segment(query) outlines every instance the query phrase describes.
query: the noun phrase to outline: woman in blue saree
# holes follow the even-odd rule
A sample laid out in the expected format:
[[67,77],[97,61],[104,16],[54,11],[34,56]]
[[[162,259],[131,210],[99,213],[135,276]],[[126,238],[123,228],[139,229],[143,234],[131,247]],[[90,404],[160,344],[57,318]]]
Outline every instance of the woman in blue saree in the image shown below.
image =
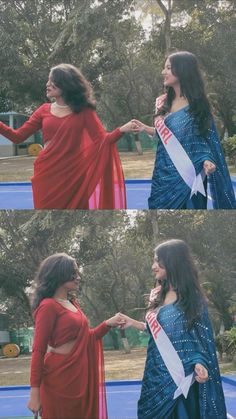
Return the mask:
[[[147,351],[147,356],[140,398],[138,404],[138,419],[226,419],[227,415],[211,325],[209,320],[206,301],[200,287],[197,272],[186,243],[181,240],[170,240],[156,247],[152,269],[158,286],[153,290],[150,296],[148,311],[146,318],[146,327],[150,335]],[[156,339],[151,332],[151,324],[148,320],[148,312],[154,314],[160,326],[163,330],[182,363],[184,379],[192,374],[190,384],[185,394],[184,390],[175,396],[178,389],[171,368],[168,364],[168,352],[170,355],[170,348],[166,348],[166,353],[161,352],[159,340],[164,339],[160,333]],[[139,330],[144,330],[145,324],[123,315],[127,327],[132,326]]]
[[166,126],[175,136],[190,159],[196,172],[196,176],[200,174],[204,178],[203,182],[206,196],[199,192],[192,196],[190,187],[185,182],[163,144],[158,131],[144,124],[137,120],[133,120],[137,132],[144,130],[151,135],[155,135],[157,142],[157,151],[152,180],[151,193],[148,203],[150,209],[207,209],[207,182],[209,184],[213,208],[218,209],[232,209],[236,208],[235,196],[229,174],[211,112],[209,103],[204,89],[204,85],[196,57],[188,52],[179,52],[170,55],[166,61],[163,72],[164,82],[167,92],[166,94],[157,99],[156,113],[155,118],[162,118]]

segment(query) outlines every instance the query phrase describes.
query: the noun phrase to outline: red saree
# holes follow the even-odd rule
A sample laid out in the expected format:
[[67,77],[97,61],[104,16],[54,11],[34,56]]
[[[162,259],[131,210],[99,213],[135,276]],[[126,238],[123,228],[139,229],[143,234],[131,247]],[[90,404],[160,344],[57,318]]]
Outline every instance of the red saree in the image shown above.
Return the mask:
[[60,118],[50,113],[50,104],[46,103],[39,108],[23,126],[16,130],[9,128],[0,122],[0,133],[16,143],[22,142],[36,131],[42,129],[45,146],[36,159],[34,165],[34,174],[32,178],[32,184],[34,205],[35,209],[122,209],[126,208],[125,186],[121,164],[115,143],[122,134],[118,128],[109,133],[105,131],[96,113],[91,108],[86,108],[78,114],[74,113]]
[[[104,380],[103,357],[101,337],[109,330],[104,322],[94,329],[89,329],[87,318],[81,311],[76,303],[73,304],[78,308],[78,312],[71,314],[53,299],[46,299],[40,309],[39,316],[36,311],[36,323],[34,347],[31,369],[31,386],[38,386],[38,381],[40,378],[40,396],[42,408],[42,419],[107,419],[107,413]],[[45,342],[50,329],[51,330],[49,342],[55,342],[65,338],[66,334],[76,334],[76,342],[70,354],[64,355],[51,352],[45,354],[42,366],[41,375],[38,366],[43,358],[40,350],[43,341]],[[75,321],[77,326],[75,331]]]

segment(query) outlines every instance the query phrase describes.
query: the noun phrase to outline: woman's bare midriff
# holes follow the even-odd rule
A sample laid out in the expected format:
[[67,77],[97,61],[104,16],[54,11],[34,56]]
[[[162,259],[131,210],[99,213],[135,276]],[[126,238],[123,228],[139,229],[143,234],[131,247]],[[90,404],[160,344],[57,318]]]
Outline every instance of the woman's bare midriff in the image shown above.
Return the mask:
[[69,354],[72,350],[75,344],[76,340],[77,339],[72,339],[74,340],[69,341],[62,345],[55,348],[50,346],[47,352],[51,352],[59,354]]

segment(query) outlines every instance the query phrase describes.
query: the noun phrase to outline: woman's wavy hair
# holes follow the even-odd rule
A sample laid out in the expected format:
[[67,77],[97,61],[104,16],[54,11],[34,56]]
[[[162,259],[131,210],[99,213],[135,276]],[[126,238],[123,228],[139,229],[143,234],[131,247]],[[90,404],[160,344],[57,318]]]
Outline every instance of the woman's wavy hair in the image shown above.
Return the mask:
[[78,272],[78,267],[74,258],[71,257],[65,253],[59,253],[51,255],[42,261],[36,274],[34,279],[36,283],[36,288],[32,304],[32,308],[33,312],[37,307],[44,298],[49,298],[53,297],[56,291],[60,286],[69,281],[74,279]]
[[201,289],[198,277],[198,273],[187,244],[181,240],[173,239],[165,242],[156,247],[155,252],[155,259],[161,267],[165,268],[166,272],[166,279],[159,281],[162,289],[154,301],[150,304],[149,309],[154,309],[163,304],[167,293],[171,288],[177,293],[177,301],[184,313],[188,322],[188,327],[190,328],[199,315],[205,298]]
[[[212,117],[210,105],[205,92],[204,82],[201,73],[196,56],[190,52],[184,51],[180,51],[167,56],[171,64],[171,70],[174,76],[178,78],[180,85],[181,95],[185,97],[189,104],[189,111],[193,116],[197,126],[198,133],[201,135],[206,135],[207,130],[210,129]],[[169,112],[174,98],[175,98],[175,93],[174,88],[166,86],[167,94],[167,98],[163,107],[157,112],[156,116],[165,114],[165,113]]]
[[88,107],[96,110],[96,103],[93,97],[93,92],[92,87],[90,83],[83,75],[79,69],[72,65],[62,63],[52,68],[50,72],[50,76],[52,81],[62,92],[62,97],[67,105],[69,105],[73,112],[78,113],[84,109]]

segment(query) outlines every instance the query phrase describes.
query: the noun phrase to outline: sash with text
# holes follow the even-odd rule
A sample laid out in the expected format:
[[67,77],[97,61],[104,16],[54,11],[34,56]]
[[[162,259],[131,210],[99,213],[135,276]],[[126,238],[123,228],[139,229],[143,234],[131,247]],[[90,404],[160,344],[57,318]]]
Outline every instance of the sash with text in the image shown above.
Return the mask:
[[194,372],[186,376],[182,362],[179,356],[171,342],[169,338],[156,318],[156,313],[153,311],[149,311],[146,316],[146,321],[149,327],[152,334],[154,340],[162,358],[171,376],[177,387],[173,399],[175,399],[182,394],[187,398],[188,392],[191,385],[194,381]]
[[203,171],[197,175],[196,174],[195,168],[191,160],[186,152],[178,140],[169,128],[165,124],[163,117],[158,117],[155,122],[155,127],[158,134],[169,156],[180,175],[191,190],[191,197],[198,192],[205,196],[206,196],[204,187],[203,182],[205,175]]

